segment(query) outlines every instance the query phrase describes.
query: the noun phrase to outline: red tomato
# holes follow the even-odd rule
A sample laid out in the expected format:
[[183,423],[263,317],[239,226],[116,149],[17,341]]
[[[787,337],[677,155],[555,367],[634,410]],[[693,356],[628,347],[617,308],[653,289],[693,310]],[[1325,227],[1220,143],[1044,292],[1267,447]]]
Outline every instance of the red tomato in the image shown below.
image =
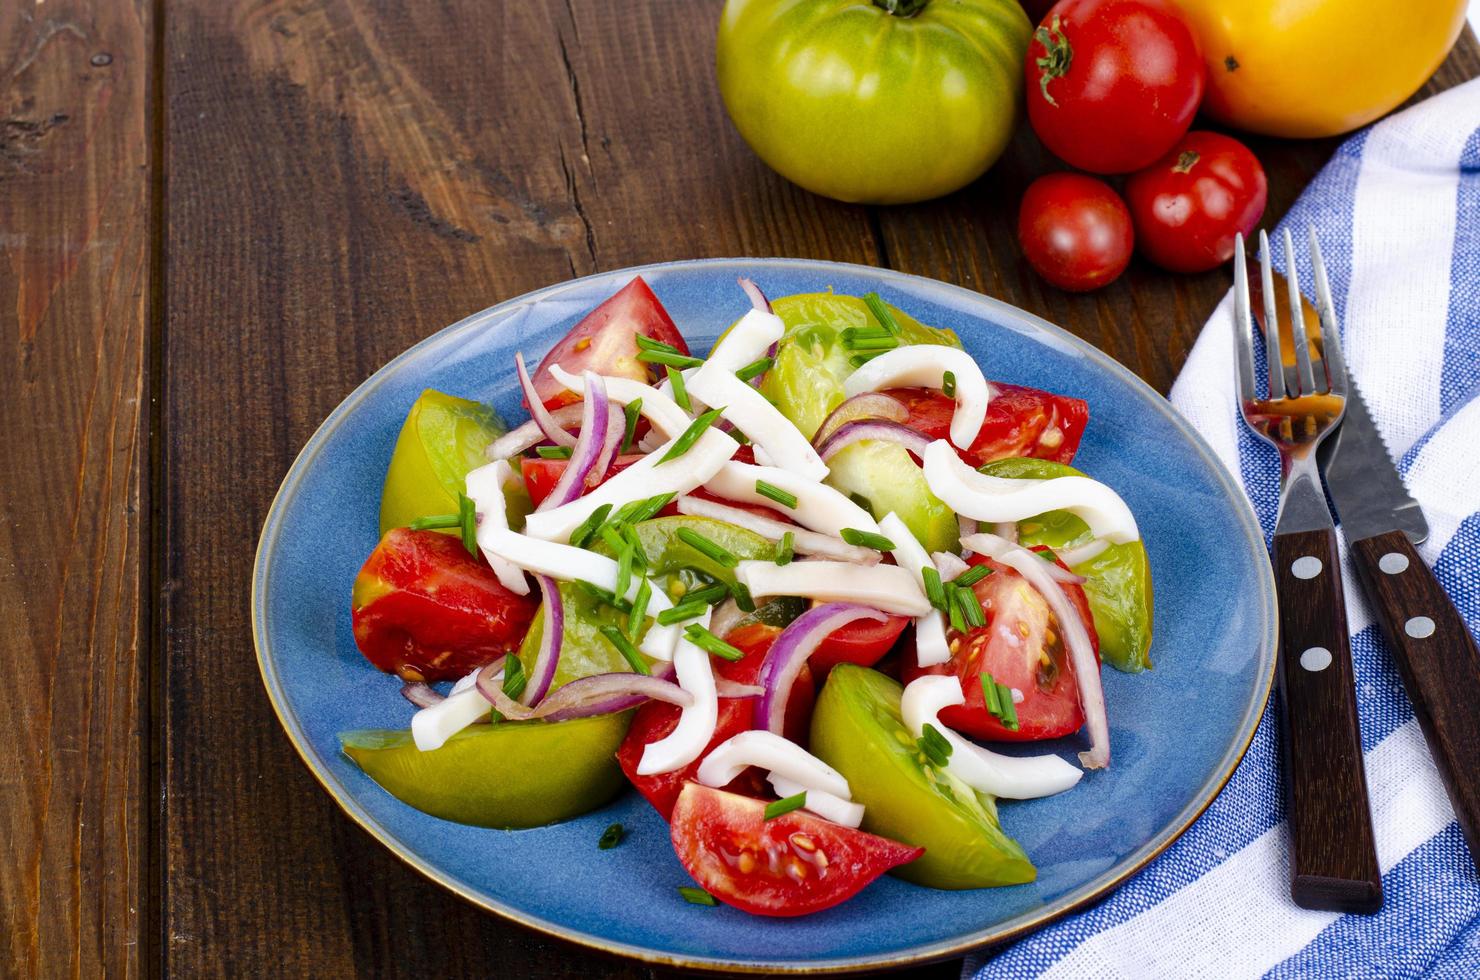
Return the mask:
[[1150,167],[1131,176],[1125,186],[1126,198],[1134,223],[1138,248],[1149,260],[1171,271],[1188,273],[1212,270],[1233,256],[1236,232],[1247,236],[1257,225],[1267,202],[1267,175],[1253,153],[1239,141],[1216,132],[1196,131],[1190,133],[1163,158]]
[[607,376],[624,377],[646,382],[652,379],[648,364],[638,360],[634,335],[640,333],[689,353],[685,341],[661,303],[639,275],[581,320],[542,360],[533,376],[536,390],[548,408],[554,408],[579,401],[578,397],[556,381],[550,374],[551,365],[558,363],[566,370],[576,374],[588,369]]
[[359,571],[353,587],[352,626],[357,645],[366,658],[378,668],[411,681],[457,679],[519,646],[538,605],[535,596],[519,596],[505,589],[481,558],[472,557],[457,537],[432,531],[417,531],[402,528],[390,530]]
[[816,678],[824,678],[834,665],[845,662],[867,667],[873,666],[890,650],[910,621],[909,617],[894,615],[883,621],[860,620],[847,624],[828,635],[808,659],[808,666]]
[[1029,120],[1046,147],[1072,166],[1097,173],[1126,173],[1146,167],[1169,150],[1188,130],[1203,95],[1206,70],[1193,32],[1163,0],[1060,0],[1043,19],[1031,40],[1025,63]]
[[1085,291],[1103,287],[1117,278],[1130,262],[1134,241],[1132,221],[1124,202],[1106,183],[1091,177],[1066,172],[1041,176],[1027,188],[1019,210],[1018,235],[1025,256],[1037,272],[1053,285],[1072,291]]
[[[1012,457],[1034,457],[1067,464],[1072,461],[1081,440],[1089,415],[1087,403],[1080,399],[1054,394],[1029,387],[993,382],[996,394],[991,401],[983,424],[970,448],[960,455],[975,468],[996,459]],[[904,424],[932,439],[947,439],[955,405],[953,401],[932,388],[891,389],[887,393],[903,403],[910,413]]]
[[[539,457],[519,459],[520,469],[533,504],[537,507],[549,496],[570,462],[564,459],[547,459]],[[609,478],[644,457],[640,454],[616,456],[603,479]]]
[[689,783],[684,786],[672,813],[671,836],[679,861],[699,885],[721,901],[755,915],[798,916],[829,908],[851,898],[883,873],[920,856],[924,850],[830,822],[798,809],[766,821],[764,801]]
[[[676,706],[654,701],[640,707],[617,754],[617,760],[628,779],[667,820],[685,783],[695,779],[700,760],[673,772],[650,775],[637,775],[637,768],[646,745],[667,736],[677,725],[681,712]],[[762,624],[752,624],[731,631],[724,638],[746,655],[742,660],[733,662],[711,658],[716,675],[738,683],[755,684],[764,658],[780,629]],[[787,707],[785,733],[796,742],[804,743],[816,690],[810,671],[804,667],[793,688]],[[720,698],[715,732],[705,752],[736,734],[753,729],[755,698]],[[764,795],[768,787],[758,772],[749,769],[727,787],[735,792]]]
[[[941,710],[940,719],[952,728],[986,740],[1029,741],[1061,737],[1077,731],[1084,723],[1072,659],[1068,654],[1059,625],[1043,597],[1016,572],[989,559],[973,555],[968,564],[989,566],[995,571],[973,587],[983,607],[987,624],[964,635],[947,630],[954,652],[948,663],[921,669],[908,657],[904,672],[906,683],[923,674],[955,674],[961,681],[966,703]],[[983,672],[990,672],[995,681],[1023,692],[1024,700],[1016,705],[1020,728],[1011,731],[986,710],[981,682]],[[1079,585],[1067,584],[1060,586],[1078,609],[1098,653],[1098,645],[1084,591]]]

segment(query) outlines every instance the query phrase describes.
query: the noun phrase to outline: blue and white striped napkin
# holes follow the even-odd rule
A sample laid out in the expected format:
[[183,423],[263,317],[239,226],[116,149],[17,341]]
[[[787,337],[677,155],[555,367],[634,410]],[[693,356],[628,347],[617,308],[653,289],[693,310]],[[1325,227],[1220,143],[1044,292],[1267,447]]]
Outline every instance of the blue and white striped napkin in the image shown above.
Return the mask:
[[[1372,917],[1301,910],[1288,897],[1288,844],[1278,763],[1277,726],[1270,706],[1239,769],[1203,817],[1165,853],[1102,903],[1012,945],[968,959],[964,977],[1162,978],[1317,977],[1480,977],[1480,884],[1391,657],[1349,567],[1343,567],[1367,774],[1385,895],[1384,910]],[[1391,117],[1348,139],[1284,219],[1301,244],[1307,224],[1316,225],[1328,266],[1349,365],[1410,488],[1428,519],[1432,534],[1420,549],[1474,632],[1480,637],[1480,81],[1471,81]],[[1244,430],[1235,413],[1231,296],[1218,308],[1191,353],[1170,398],[1242,480],[1268,535],[1277,514],[1278,457]],[[1310,284],[1309,255],[1302,255],[1301,279]]]

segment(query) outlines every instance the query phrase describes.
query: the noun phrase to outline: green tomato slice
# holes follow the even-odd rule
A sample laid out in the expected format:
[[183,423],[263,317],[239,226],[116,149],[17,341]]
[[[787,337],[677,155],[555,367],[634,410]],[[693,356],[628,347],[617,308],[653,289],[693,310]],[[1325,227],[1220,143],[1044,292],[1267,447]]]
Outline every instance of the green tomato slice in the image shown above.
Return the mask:
[[[1085,578],[1084,588],[1099,641],[1101,658],[1123,672],[1138,673],[1152,666],[1148,653],[1152,642],[1153,598],[1151,574],[1144,545],[1140,540],[1123,544],[1112,544],[1097,556],[1072,567],[1073,571]],[[1026,546],[1044,545],[1055,550],[1086,544],[1093,538],[1087,523],[1069,511],[1052,511],[1018,523],[1019,539]],[[988,463],[980,469],[986,475],[1007,478],[1043,479],[1085,475],[1069,465],[1034,458],[1007,458]]]
[[463,491],[467,473],[487,462],[484,451],[506,428],[496,413],[486,405],[427,388],[410,409],[401,430],[386,475],[381,504],[380,529],[382,536],[392,528],[406,526],[419,517],[457,512],[457,494]]
[[535,827],[575,817],[608,802],[626,785],[614,755],[630,726],[632,711],[552,723],[537,721],[474,725],[452,736],[441,748],[424,752],[417,749],[409,731],[363,730],[341,733],[342,750],[373,779],[395,797],[423,812],[459,823],[506,829]]
[[845,663],[833,668],[816,703],[811,728],[811,751],[847,778],[854,800],[865,807],[862,828],[872,833],[926,849],[923,857],[890,872],[917,884],[944,889],[962,889],[1017,884],[1035,880],[1036,870],[1021,847],[1001,830],[993,797],[978,793],[929,760],[905,726],[900,713],[902,686],[877,671]]

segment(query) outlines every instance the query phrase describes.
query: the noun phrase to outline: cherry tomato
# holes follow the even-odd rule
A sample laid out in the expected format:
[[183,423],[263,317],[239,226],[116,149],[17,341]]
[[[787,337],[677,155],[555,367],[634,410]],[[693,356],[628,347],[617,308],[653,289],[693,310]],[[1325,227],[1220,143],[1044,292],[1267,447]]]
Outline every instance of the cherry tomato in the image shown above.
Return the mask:
[[647,363],[637,360],[636,334],[640,333],[688,353],[686,342],[659,300],[639,275],[581,320],[541,361],[533,376],[535,388],[545,405],[551,409],[581,400],[551,376],[550,367],[555,364],[575,374],[589,369],[605,376],[624,377],[649,383],[654,375]]
[[1079,174],[1055,173],[1038,178],[1026,190],[1019,213],[1018,236],[1028,262],[1051,284],[1070,291],[1087,291],[1107,285],[1121,274],[1129,262],[1134,242],[1131,217],[1123,201],[1105,182]]
[[841,627],[825,637],[807,661],[815,678],[824,679],[832,667],[840,663],[851,663],[870,668],[889,652],[910,621],[909,617],[893,615],[884,621],[858,620]]
[[[538,507],[553,490],[568,465],[568,459],[521,458],[519,464],[532,504]],[[644,457],[640,454],[619,455],[614,459],[602,480],[606,480]]]
[[[1032,457],[1066,464],[1071,461],[1080,443],[1088,418],[1088,405],[1083,400],[1017,385],[993,382],[996,393],[990,402],[984,422],[970,448],[959,454],[975,468],[997,459],[1013,457]],[[955,407],[953,400],[931,388],[890,389],[887,393],[906,405],[910,416],[902,423],[932,439],[947,439]]]
[[680,862],[699,885],[721,901],[755,915],[798,916],[826,909],[849,899],[889,869],[911,862],[925,850],[837,824],[798,809],[766,821],[764,801],[688,782],[678,797],[671,820],[671,839]]
[[1025,61],[1029,121],[1046,147],[1072,166],[1097,173],[1126,173],[1146,167],[1169,150],[1188,130],[1204,93],[1206,70],[1194,35],[1174,10],[1160,0],[1061,0],[1046,14],[1035,33]]
[[400,528],[391,530],[372,553],[356,577],[352,595],[352,627],[358,648],[375,667],[413,682],[456,679],[518,647],[538,606],[535,596],[519,596],[505,589],[481,558],[472,557],[456,535]]
[[1125,185],[1126,199],[1133,219],[1138,249],[1147,259],[1173,272],[1204,272],[1220,265],[1233,256],[1236,232],[1247,236],[1258,224],[1267,200],[1267,180],[1260,162],[1246,146],[1227,135],[1197,130],[1190,133],[1165,156],[1150,167],[1131,176]]
[[[1066,650],[1062,630],[1042,595],[1010,568],[980,556],[972,556],[968,564],[992,567],[993,572],[972,587],[982,605],[987,624],[963,635],[948,629],[948,638],[955,652],[948,663],[921,669],[908,657],[904,672],[907,683],[922,674],[955,674],[961,681],[966,703],[941,710],[940,718],[948,726],[986,740],[1029,741],[1061,737],[1077,731],[1084,723],[1072,659]],[[981,678],[988,671],[995,681],[1022,692],[1024,700],[1015,705],[1020,728],[1011,731],[986,710]],[[1082,587],[1065,583],[1061,587],[1076,607],[1099,653],[1091,616]]]
[[[676,727],[681,713],[678,707],[654,700],[638,709],[616,758],[631,783],[667,820],[685,783],[695,778],[701,760],[669,773],[639,775],[636,771],[646,745],[667,736]],[[754,622],[731,631],[723,638],[746,654],[742,660],[730,662],[717,658],[710,659],[717,676],[742,684],[756,684],[765,655],[781,629]],[[795,682],[788,702],[784,734],[804,745],[816,692],[810,670],[805,667]],[[734,735],[754,728],[754,698],[720,698],[715,732],[705,752]],[[769,788],[759,773],[750,769],[726,787],[736,792],[764,796]]]

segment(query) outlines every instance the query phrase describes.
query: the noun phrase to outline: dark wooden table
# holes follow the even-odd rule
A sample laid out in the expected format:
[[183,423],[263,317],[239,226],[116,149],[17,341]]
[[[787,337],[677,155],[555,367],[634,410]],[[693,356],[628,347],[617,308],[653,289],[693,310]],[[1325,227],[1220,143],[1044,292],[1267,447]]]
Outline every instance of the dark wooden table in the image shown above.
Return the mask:
[[[323,417],[362,379],[408,345],[469,313],[536,287],[603,269],[683,257],[800,255],[892,267],[976,288],[1045,316],[1099,345],[1164,392],[1225,285],[1224,274],[1172,278],[1138,262],[1113,288],[1085,297],[1053,291],[1032,275],[1013,242],[1014,212],[1022,187],[1051,162],[1026,131],[990,175],[960,194],[924,206],[878,209],[837,204],[802,192],[765,169],[729,126],[712,79],[716,0],[395,3],[184,0],[0,3],[0,665],[7,671],[0,720],[0,973],[23,976],[173,975],[650,977],[655,971],[569,947],[481,913],[409,871],[341,815],[296,757],[261,691],[248,624],[248,579],[260,523],[287,465]],[[1336,144],[1253,141],[1270,174],[1269,223],[1283,213]],[[1468,32],[1425,94],[1480,74],[1480,50]],[[956,962],[918,971],[919,976],[954,976]]]

